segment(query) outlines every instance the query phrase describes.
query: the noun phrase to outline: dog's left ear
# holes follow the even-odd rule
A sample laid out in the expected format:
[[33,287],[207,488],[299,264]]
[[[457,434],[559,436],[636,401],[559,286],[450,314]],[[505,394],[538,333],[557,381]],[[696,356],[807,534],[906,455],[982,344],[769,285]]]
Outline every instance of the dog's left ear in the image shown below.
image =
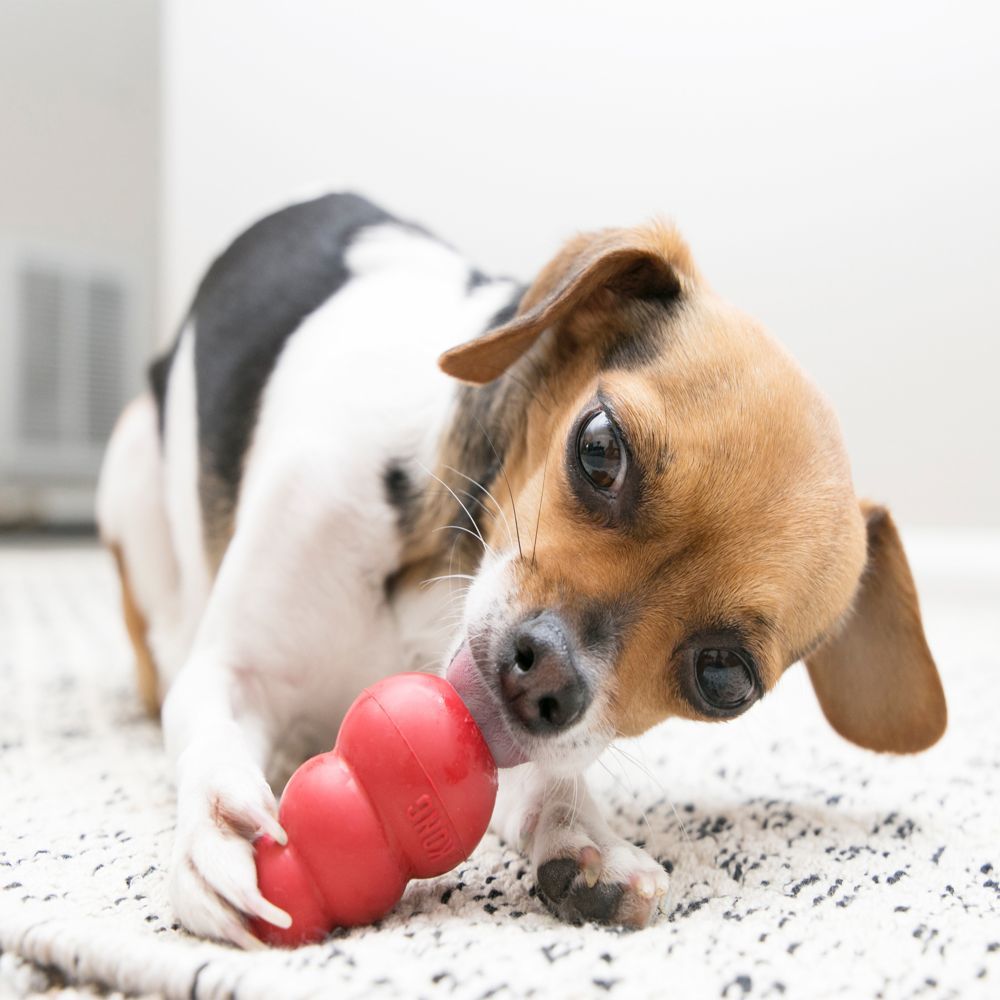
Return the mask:
[[872,750],[905,753],[921,751],[935,743],[946,730],[947,710],[943,689],[923,631],[915,587],[899,535],[887,509],[862,502],[862,511],[867,523],[867,564],[849,616],[835,635],[806,658],[807,669],[825,715],[835,730],[850,741]]
[[438,364],[445,373],[472,384],[484,384],[498,377],[525,352],[546,329],[553,327],[575,310],[602,293],[651,300],[669,301],[677,297],[685,283],[698,280],[689,250],[675,230],[666,225],[656,224],[632,229],[614,229],[581,235],[570,241],[544,269],[522,299],[518,312],[510,321],[442,354]]

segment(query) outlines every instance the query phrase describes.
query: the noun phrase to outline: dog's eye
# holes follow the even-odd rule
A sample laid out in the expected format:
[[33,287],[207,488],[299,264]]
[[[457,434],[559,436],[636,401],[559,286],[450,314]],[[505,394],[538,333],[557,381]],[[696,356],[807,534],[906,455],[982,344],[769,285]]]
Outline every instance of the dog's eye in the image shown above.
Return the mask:
[[719,648],[706,648],[698,651],[695,667],[697,683],[701,695],[710,706],[726,713],[744,706],[753,696],[756,688],[754,676],[744,653],[735,650]]
[[588,479],[598,488],[606,491],[612,489],[623,480],[626,464],[625,453],[617,431],[605,410],[599,410],[582,425],[578,438],[577,448],[580,465]]

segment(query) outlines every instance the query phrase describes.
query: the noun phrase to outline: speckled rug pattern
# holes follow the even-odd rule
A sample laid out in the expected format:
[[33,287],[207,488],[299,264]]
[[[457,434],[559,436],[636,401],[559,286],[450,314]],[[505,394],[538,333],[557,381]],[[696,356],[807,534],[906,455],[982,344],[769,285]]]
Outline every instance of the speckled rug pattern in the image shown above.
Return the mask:
[[164,887],[173,823],[173,791],[158,728],[140,712],[110,564],[102,551],[87,545],[0,546],[0,995],[224,997],[724,997],[1000,997],[1000,725],[998,721],[1000,545],[992,538],[952,548],[938,541],[915,547],[914,569],[923,592],[928,637],[941,667],[951,711],[950,731],[934,750],[914,758],[879,757],[850,747],[825,724],[800,666],[792,669],[775,692],[742,719],[724,726],[671,722],[595,765],[592,778],[618,832],[649,850],[672,874],[672,887],[659,921],[643,932],[561,925],[536,899],[530,872],[518,854],[489,835],[469,862],[444,877],[411,885],[398,908],[377,926],[341,932],[319,945],[292,951],[245,952],[193,939],[174,924]]

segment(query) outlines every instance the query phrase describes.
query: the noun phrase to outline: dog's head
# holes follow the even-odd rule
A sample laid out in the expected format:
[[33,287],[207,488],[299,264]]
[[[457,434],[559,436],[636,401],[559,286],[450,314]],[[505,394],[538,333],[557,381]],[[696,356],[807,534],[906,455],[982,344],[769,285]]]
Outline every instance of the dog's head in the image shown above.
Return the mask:
[[490,474],[494,516],[477,519],[489,547],[468,590],[462,641],[449,669],[505,763],[534,758],[556,769],[574,769],[593,758],[615,735],[634,735],[671,716],[708,720],[731,720],[769,691],[792,663],[804,658],[824,712],[836,731],[864,747],[899,752],[922,750],[940,738],[947,717],[943,692],[922,631],[915,590],[898,534],[887,511],[856,499],[838,423],[828,403],[786,352],[751,319],[724,303],[706,286],[677,232],[664,225],[584,235],[570,242],[527,291],[514,318],[441,357],[443,371],[477,387],[464,390],[470,413],[461,419],[449,447],[457,467],[487,439],[496,459]]

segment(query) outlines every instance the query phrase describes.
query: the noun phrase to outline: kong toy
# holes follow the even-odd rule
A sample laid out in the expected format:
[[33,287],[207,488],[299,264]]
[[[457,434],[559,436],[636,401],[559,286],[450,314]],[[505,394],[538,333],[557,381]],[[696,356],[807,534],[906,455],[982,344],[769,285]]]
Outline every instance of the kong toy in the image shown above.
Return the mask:
[[390,677],[364,690],[345,716],[333,751],[308,759],[292,776],[280,801],[279,820],[289,839],[284,847],[266,835],[255,842],[258,883],[263,896],[292,916],[291,928],[282,929],[255,917],[249,926],[265,942],[290,947],[323,939],[332,928],[366,924],[384,915],[399,901],[410,878],[428,878],[445,873],[470,855],[487,829],[497,792],[497,768],[483,735],[455,689],[442,677],[411,673]]

